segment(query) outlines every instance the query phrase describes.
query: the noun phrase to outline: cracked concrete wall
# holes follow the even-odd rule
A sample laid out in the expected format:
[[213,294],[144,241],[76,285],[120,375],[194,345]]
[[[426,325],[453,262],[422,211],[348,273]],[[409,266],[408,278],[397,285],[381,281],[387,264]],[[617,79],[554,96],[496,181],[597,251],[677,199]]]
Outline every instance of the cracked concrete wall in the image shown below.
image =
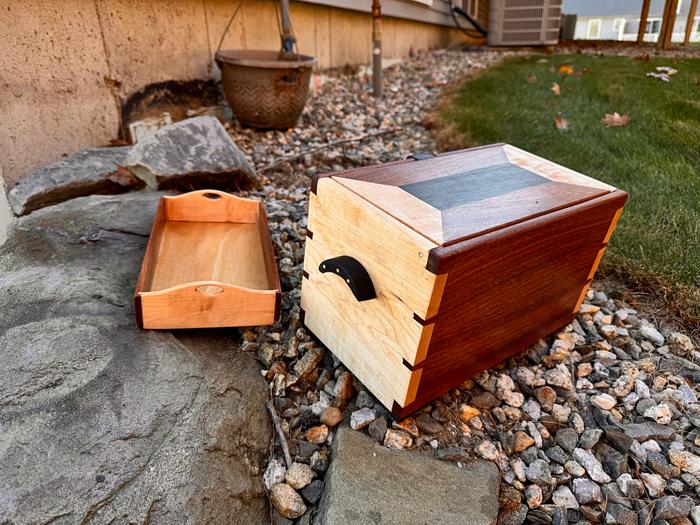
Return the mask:
[[[4,49],[0,56],[0,114],[3,120],[0,126],[0,164],[9,187],[32,170],[84,148],[103,145],[120,135],[120,102],[136,91],[154,82],[219,78],[213,56],[229,17],[237,4],[226,0],[147,0],[137,3],[127,0],[29,0],[19,3],[12,0],[0,0],[0,34]],[[367,63],[370,59],[371,18],[368,14],[293,1],[291,14],[301,52],[315,55],[321,68]],[[387,18],[382,22],[385,58],[403,57],[420,50],[442,47],[462,39],[457,30],[408,20]],[[276,0],[247,0],[223,42],[223,48],[279,48],[279,40],[275,10]]]

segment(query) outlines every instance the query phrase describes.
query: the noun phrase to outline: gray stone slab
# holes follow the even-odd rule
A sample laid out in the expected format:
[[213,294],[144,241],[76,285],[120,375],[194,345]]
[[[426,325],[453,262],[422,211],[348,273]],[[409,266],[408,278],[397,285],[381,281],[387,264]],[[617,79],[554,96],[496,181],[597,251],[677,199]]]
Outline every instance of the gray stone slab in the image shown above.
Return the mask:
[[0,523],[269,523],[268,500],[258,472],[265,467],[271,430],[264,404],[268,392],[252,355],[234,350],[238,334],[222,331],[168,333],[138,330],[133,315],[132,295],[159,194],[138,192],[119,196],[82,197],[18,218],[0,254]]
[[25,177],[9,191],[8,197],[13,212],[20,217],[40,208],[67,201],[72,198],[94,194],[117,194],[143,186],[144,183],[122,168],[130,148],[126,147],[116,147],[114,148],[97,148],[83,150],[60,161],[38,169]]
[[397,525],[451,524],[490,525],[495,523],[498,516],[499,474],[495,463],[479,460],[469,463],[463,468],[416,452],[392,450],[382,446],[365,434],[346,428],[341,428],[335,438],[331,465],[327,474],[324,491],[314,525],[331,525],[349,523],[356,525],[368,524]]
[[10,210],[10,206],[7,197],[6,189],[2,173],[2,169],[0,166],[0,246],[5,242],[9,228],[14,218],[13,214]]
[[215,117],[203,116],[181,121],[167,126],[143,139],[134,146],[126,160],[127,167],[152,188],[181,190],[185,191],[209,188],[225,190],[250,189],[256,185],[255,172],[221,123]]

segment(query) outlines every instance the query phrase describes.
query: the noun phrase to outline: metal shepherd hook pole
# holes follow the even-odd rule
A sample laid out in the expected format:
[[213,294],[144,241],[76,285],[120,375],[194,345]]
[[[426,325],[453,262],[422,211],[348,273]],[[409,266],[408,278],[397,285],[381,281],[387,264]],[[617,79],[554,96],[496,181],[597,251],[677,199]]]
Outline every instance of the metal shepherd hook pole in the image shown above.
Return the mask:
[[375,97],[382,98],[382,57],[381,34],[381,0],[373,0],[372,5],[372,12],[373,22],[372,31],[373,79],[373,93]]

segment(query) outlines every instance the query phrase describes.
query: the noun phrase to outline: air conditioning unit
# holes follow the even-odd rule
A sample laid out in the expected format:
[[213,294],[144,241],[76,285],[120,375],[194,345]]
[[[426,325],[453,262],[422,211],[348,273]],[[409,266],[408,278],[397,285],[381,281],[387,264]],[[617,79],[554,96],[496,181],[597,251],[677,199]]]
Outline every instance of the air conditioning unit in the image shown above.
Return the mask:
[[496,46],[545,45],[553,45],[558,42],[561,14],[562,0],[490,0],[488,38],[488,44]]

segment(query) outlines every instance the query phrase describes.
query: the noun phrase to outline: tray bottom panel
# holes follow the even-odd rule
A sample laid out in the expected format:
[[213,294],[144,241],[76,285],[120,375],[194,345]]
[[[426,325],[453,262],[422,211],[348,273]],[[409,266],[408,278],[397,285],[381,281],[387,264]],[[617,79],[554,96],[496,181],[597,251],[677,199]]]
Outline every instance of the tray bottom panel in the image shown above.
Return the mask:
[[162,236],[154,257],[155,265],[149,291],[157,291],[187,282],[204,281],[219,281],[252,289],[267,290],[276,288],[275,283],[270,283],[267,276],[265,258],[259,226],[255,223],[219,223],[167,221],[163,226]]

